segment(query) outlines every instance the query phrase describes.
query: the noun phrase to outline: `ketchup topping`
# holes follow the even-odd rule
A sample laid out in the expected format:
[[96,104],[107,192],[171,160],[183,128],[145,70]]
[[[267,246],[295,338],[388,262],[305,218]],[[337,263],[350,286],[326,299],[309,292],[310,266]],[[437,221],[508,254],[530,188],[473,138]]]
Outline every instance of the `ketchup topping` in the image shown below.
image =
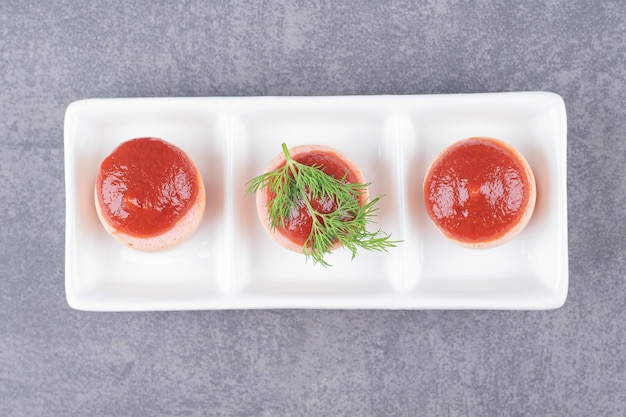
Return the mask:
[[520,222],[530,199],[530,180],[523,163],[511,150],[497,141],[487,138],[472,138],[453,145],[445,151],[430,169],[424,183],[424,196],[427,212],[434,223],[447,235],[456,240],[469,243],[496,240]]
[[[322,150],[315,150],[314,152],[304,153],[292,157],[295,161],[308,166],[316,166],[329,176],[339,180],[345,177],[345,183],[354,183],[358,181],[356,174],[351,171],[346,163],[336,154]],[[285,227],[276,230],[296,244],[303,246],[311,233],[313,219],[303,200],[299,200],[297,209],[293,210],[289,218],[285,220]],[[337,208],[336,200],[328,197],[310,200],[312,208],[320,213],[326,214],[334,212]],[[272,195],[268,195],[269,204],[271,204]],[[284,163],[276,168],[282,168]]]
[[158,138],[137,138],[122,143],[102,162],[96,183],[96,191],[102,214],[111,226],[124,233],[138,237],[151,237],[164,233],[173,227],[177,221],[187,213],[199,193],[199,182],[195,166],[188,156],[180,149]]

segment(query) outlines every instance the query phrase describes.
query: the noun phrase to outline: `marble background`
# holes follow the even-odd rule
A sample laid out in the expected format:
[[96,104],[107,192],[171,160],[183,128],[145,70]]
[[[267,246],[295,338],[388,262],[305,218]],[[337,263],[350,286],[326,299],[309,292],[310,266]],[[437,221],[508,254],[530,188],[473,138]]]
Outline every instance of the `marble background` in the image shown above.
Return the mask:
[[[626,416],[626,224],[624,220],[626,201],[626,7],[622,0],[440,1],[288,1],[47,1],[25,0],[0,4],[0,416],[487,416]],[[291,310],[119,313],[88,313],[69,309],[64,294],[64,212],[63,116],[69,102],[90,97],[404,94],[520,91],[550,90],[564,97],[568,113],[569,296],[563,308],[550,311],[355,311]]]

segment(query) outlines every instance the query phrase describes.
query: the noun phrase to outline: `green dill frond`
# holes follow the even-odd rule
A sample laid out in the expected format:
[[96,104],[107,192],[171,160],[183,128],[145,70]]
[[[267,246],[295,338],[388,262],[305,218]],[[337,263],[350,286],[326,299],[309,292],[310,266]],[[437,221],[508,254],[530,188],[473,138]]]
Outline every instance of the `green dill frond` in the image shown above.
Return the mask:
[[[346,183],[347,173],[339,180],[323,172],[319,166],[307,166],[292,159],[285,144],[281,144],[286,160],[285,165],[273,171],[259,175],[248,183],[248,193],[255,193],[266,188],[272,197],[267,206],[270,228],[283,228],[292,211],[304,204],[312,219],[312,228],[303,248],[303,252],[307,258],[325,267],[332,266],[323,258],[330,253],[333,245],[337,242],[350,251],[353,259],[357,256],[359,249],[371,251],[386,251],[400,242],[390,240],[391,236],[379,230],[372,232],[368,231],[367,226],[373,219],[377,210],[375,206],[381,196],[360,205],[360,197],[367,189],[370,183]],[[312,207],[311,201],[320,200],[326,198],[334,199],[337,209],[330,213],[321,213]]]

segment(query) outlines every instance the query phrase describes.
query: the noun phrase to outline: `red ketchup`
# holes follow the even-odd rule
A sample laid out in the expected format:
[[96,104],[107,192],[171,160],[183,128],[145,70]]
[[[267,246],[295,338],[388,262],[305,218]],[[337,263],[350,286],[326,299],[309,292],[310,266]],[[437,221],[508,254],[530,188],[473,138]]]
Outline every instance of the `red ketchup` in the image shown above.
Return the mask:
[[[345,183],[364,183],[363,177],[354,164],[330,148],[315,146],[304,146],[291,149],[290,153],[293,160],[308,166],[317,166],[328,175],[336,179],[341,179],[346,176]],[[311,232],[312,226],[312,216],[305,205],[304,201],[300,201],[297,209],[292,211],[283,228],[277,228],[276,232],[289,240],[291,248],[295,250],[295,247],[303,247]],[[311,200],[312,208],[321,213],[332,213],[338,208],[334,199],[326,197],[326,198]],[[267,188],[264,193],[265,201],[270,204],[273,197]],[[282,163],[271,166],[271,171],[285,166],[284,157]],[[361,206],[368,197],[364,192],[360,199]]]
[[455,143],[445,150],[432,164],[424,181],[424,199],[428,215],[437,228],[447,237],[461,243],[480,246],[487,246],[491,243],[507,240],[510,233],[517,233],[524,227],[533,211],[535,198],[535,186],[533,174],[524,158],[513,148],[501,141],[489,138],[472,138]]
[[96,183],[96,195],[104,217],[108,223],[118,231],[137,237],[147,238],[159,235],[171,229],[188,211],[197,197],[200,186],[196,167],[187,155],[180,149],[158,138],[138,138],[122,143],[102,162]]

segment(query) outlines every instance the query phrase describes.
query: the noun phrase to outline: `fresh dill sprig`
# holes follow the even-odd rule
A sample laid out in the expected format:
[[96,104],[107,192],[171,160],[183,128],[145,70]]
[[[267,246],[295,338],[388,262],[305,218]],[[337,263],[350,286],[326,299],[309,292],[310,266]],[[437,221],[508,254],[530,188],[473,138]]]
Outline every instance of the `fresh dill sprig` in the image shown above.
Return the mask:
[[[307,258],[326,267],[331,266],[323,257],[331,252],[331,247],[337,242],[350,251],[353,259],[357,256],[358,249],[373,251],[386,251],[391,247],[395,247],[398,242],[390,240],[390,236],[379,229],[374,232],[367,231],[367,226],[372,220],[377,210],[375,206],[381,197],[376,198],[362,205],[359,203],[361,195],[367,190],[369,183],[346,183],[347,172],[342,179],[337,179],[323,172],[319,166],[308,166],[293,160],[287,147],[283,142],[282,148],[286,161],[285,165],[275,170],[260,175],[248,182],[248,193],[254,193],[267,188],[272,197],[267,205],[269,223],[272,230],[285,227],[291,213],[303,206],[308,210],[312,220],[311,231],[303,247],[303,252]],[[325,213],[315,210],[311,202],[328,198],[334,200],[337,209],[332,212]]]

